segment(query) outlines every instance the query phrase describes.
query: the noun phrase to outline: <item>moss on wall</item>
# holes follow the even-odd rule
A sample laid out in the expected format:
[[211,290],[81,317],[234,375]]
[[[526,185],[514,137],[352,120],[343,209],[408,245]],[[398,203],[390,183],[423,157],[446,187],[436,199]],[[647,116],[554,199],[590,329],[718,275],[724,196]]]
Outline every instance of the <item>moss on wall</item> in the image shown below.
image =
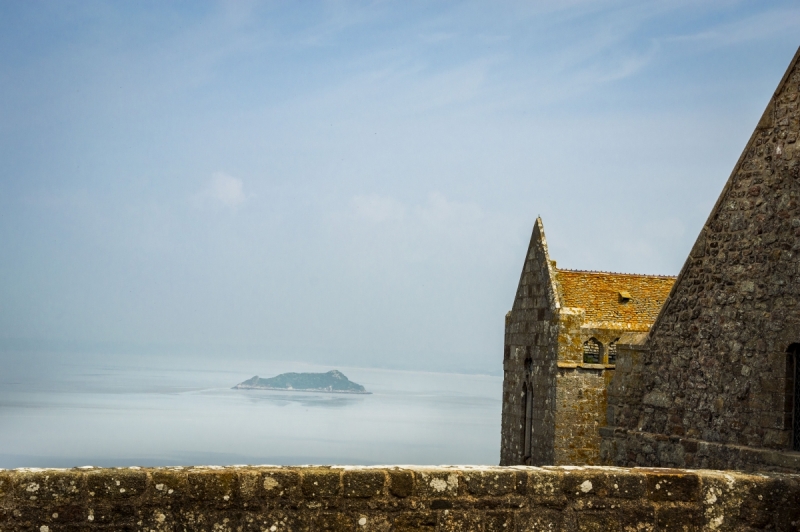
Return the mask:
[[800,475],[753,475],[729,472],[606,468],[463,467],[417,468],[391,467],[369,468],[335,467],[239,467],[217,468],[190,467],[158,469],[111,469],[21,470],[0,472],[0,530],[7,531],[35,530],[39,532],[112,530],[163,531],[387,531],[419,532],[565,530],[748,530],[755,529],[794,530],[800,521]]

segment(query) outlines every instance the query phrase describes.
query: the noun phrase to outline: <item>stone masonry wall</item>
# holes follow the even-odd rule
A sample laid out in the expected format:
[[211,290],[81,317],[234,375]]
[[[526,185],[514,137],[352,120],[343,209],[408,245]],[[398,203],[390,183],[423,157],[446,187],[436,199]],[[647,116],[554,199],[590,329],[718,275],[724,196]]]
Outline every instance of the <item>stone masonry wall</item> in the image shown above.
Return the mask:
[[[506,319],[505,332],[503,402],[501,430],[501,465],[523,464],[525,413],[525,406],[522,402],[524,383],[533,391],[532,455],[530,463],[535,465],[552,464],[554,460],[555,386],[558,328],[558,309],[557,296],[553,282],[553,266],[550,262],[544,237],[541,220],[537,219],[534,227],[514,304]],[[529,358],[531,367],[526,367],[525,362]]]
[[608,424],[613,426],[623,424],[625,419],[630,419],[633,411],[642,401],[645,391],[643,383],[643,372],[648,368],[642,363],[642,358],[646,351],[647,333],[635,333],[626,336],[625,340],[634,340],[629,343],[621,341],[617,344],[618,352],[614,376],[607,389],[608,397],[608,411],[607,418]]
[[[640,351],[634,389],[610,396],[615,428],[604,429],[604,455],[615,464],[697,466],[722,463],[734,468],[749,469],[763,466],[761,448],[781,453],[789,451],[792,404],[787,399],[787,346],[800,340],[800,149],[800,71],[797,52],[697,240],[652,330],[644,350]],[[705,461],[698,461],[697,448],[706,451]],[[782,460],[784,464],[799,463],[787,454]],[[648,438],[657,443],[655,448],[647,442]]]
[[643,372],[646,368],[641,362],[641,356],[646,350],[644,344],[630,345],[620,344],[616,374],[608,389],[609,402],[608,417],[608,427],[601,427],[602,442],[600,447],[601,463],[632,464],[643,465],[657,463],[664,467],[684,467],[708,469],[730,469],[783,472],[800,472],[800,453],[788,452],[766,448],[760,448],[703,441],[693,438],[649,433],[637,429],[629,430],[614,426],[616,418],[626,418],[629,414],[624,410],[641,402],[646,391],[643,385]]
[[606,425],[606,389],[614,370],[581,368],[565,368],[559,367],[557,376],[555,442],[554,465],[594,465],[600,463],[600,441],[599,428]]
[[154,532],[158,531],[363,532],[457,532],[587,531],[724,530],[798,530],[800,526],[800,475],[749,475],[728,472],[606,468],[463,467],[421,468],[274,467],[178,468],[161,469],[93,469],[0,471],[0,530],[49,532],[102,530]]
[[607,397],[606,389],[614,373],[614,367],[608,364],[584,364],[583,359],[583,343],[591,338],[595,338],[607,348],[610,342],[620,337],[621,331],[584,327],[585,314],[583,309],[562,308],[560,312],[558,367],[556,379],[556,400],[554,454],[553,465],[595,465],[600,463],[600,440],[599,428],[606,425]]

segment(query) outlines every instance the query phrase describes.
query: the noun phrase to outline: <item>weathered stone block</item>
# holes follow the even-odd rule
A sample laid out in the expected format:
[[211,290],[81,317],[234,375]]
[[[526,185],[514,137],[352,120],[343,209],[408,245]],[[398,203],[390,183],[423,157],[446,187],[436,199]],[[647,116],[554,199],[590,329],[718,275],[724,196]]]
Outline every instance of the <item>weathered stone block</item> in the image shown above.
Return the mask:
[[433,499],[430,503],[430,509],[435,510],[449,510],[454,508],[453,500],[449,499]]
[[548,508],[537,508],[516,513],[516,530],[521,532],[526,531],[551,531],[558,532],[566,530],[564,519],[564,514],[559,510]]
[[[251,530],[260,532],[269,531],[275,532],[279,531],[284,532],[309,530],[309,522],[311,516],[307,516],[300,512],[281,509],[263,512],[244,517],[245,526],[243,530]],[[190,527],[185,527],[189,530],[195,530],[194,526]]]
[[483,516],[479,513],[474,512],[450,511],[445,514],[440,515],[438,525],[436,530],[444,532],[471,532],[484,530]]
[[515,490],[516,482],[516,475],[514,472],[491,470],[476,470],[474,471],[466,470],[463,475],[464,482],[469,493],[476,496],[496,496],[508,494]]
[[93,470],[86,473],[86,488],[89,492],[90,496],[99,500],[108,499],[115,500],[126,499],[142,495],[145,491],[147,480],[147,476],[144,470],[107,469],[105,470]]
[[608,478],[594,470],[590,469],[577,469],[564,471],[562,488],[567,497],[577,499],[587,497],[607,497],[609,494]]
[[415,493],[422,497],[440,498],[449,497],[454,497],[458,495],[459,485],[459,472],[455,470],[451,471],[420,470],[415,473]]
[[337,512],[323,512],[311,518],[311,529],[315,531],[336,532],[352,532],[356,527],[356,520],[346,514]]
[[430,512],[420,511],[418,512],[404,512],[396,516],[393,522],[393,530],[400,532],[434,532],[437,525],[437,517],[436,512]]
[[110,505],[100,505],[89,508],[88,513],[84,522],[84,526],[93,525],[99,528],[113,528],[122,530],[133,525],[136,513],[136,509],[132,505],[126,504],[112,504]]
[[60,525],[81,523],[85,523],[88,515],[88,510],[83,504],[57,504],[52,509],[51,513],[49,508],[48,511],[43,513],[52,519],[52,522]]
[[514,514],[509,511],[504,512],[487,512],[485,516],[484,525],[484,532],[505,532],[514,530]]
[[599,497],[604,498],[638,499],[643,497],[645,493],[645,475],[636,472],[622,471],[618,473],[610,473],[606,470],[593,468],[581,470],[565,472],[564,477],[564,491],[571,498]]
[[626,471],[628,472],[613,473],[608,475],[607,487],[609,492],[610,497],[626,499],[638,499],[643,498],[646,492],[645,477],[644,475],[635,471]]
[[389,532],[393,529],[391,523],[387,515],[381,513],[369,512],[369,515],[361,513],[356,516],[357,522],[356,520],[357,526],[353,529],[359,532]]
[[293,497],[298,495],[300,490],[300,474],[298,471],[284,470],[266,470],[263,474],[261,483],[265,497]]
[[344,471],[343,478],[344,493],[345,497],[364,498],[374,497],[382,495],[386,479],[386,474],[382,471],[358,470],[360,471]]
[[5,496],[13,491],[13,483],[18,481],[16,480],[16,476],[9,471],[0,470],[0,504]]
[[549,469],[536,469],[527,471],[528,482],[527,487],[527,495],[532,504],[556,508],[563,508],[567,503],[567,498],[564,493],[564,475],[562,471]]
[[756,479],[756,486],[748,495],[744,502],[741,515],[746,518],[752,516],[762,515],[764,518],[771,517],[769,522],[775,529],[779,529],[787,523],[795,523],[796,528],[800,528],[800,476],[785,477],[774,478]]
[[16,497],[34,501],[38,500],[67,502],[75,500],[86,493],[85,477],[64,471],[47,470],[34,472],[22,472],[15,480],[15,484],[12,489],[11,483],[6,479],[0,478],[0,489],[13,490]]
[[577,530],[586,531],[603,531],[620,530],[651,531],[656,529],[655,509],[649,505],[636,505],[628,504],[624,506],[616,505],[606,505],[601,511],[585,505],[575,513]]
[[254,469],[248,468],[242,468],[238,470],[238,479],[239,495],[240,499],[246,503],[252,503],[255,501],[260,501],[263,497],[263,485],[262,473]]
[[146,492],[148,498],[160,503],[165,500],[185,498],[189,493],[189,484],[186,474],[175,470],[156,469],[150,473],[150,480]]
[[687,504],[664,504],[659,506],[656,512],[656,524],[658,530],[688,532],[698,531],[706,529],[701,510],[697,505]]
[[309,469],[303,470],[301,474],[302,481],[302,491],[304,496],[312,498],[325,498],[334,497],[338,495],[340,491],[340,480],[341,474],[339,470],[334,470],[322,468],[318,469]]
[[409,497],[413,494],[414,482],[414,475],[413,471],[395,469],[391,469],[389,472],[389,492],[396,497],[404,498]]
[[233,498],[237,495],[238,489],[238,478],[234,470],[226,469],[214,469],[192,468],[187,473],[187,481],[189,488],[189,495],[194,499],[215,506],[229,506]]
[[698,501],[700,494],[700,481],[698,475],[691,473],[665,473],[648,470],[644,472],[646,479],[646,494],[648,499],[655,501]]

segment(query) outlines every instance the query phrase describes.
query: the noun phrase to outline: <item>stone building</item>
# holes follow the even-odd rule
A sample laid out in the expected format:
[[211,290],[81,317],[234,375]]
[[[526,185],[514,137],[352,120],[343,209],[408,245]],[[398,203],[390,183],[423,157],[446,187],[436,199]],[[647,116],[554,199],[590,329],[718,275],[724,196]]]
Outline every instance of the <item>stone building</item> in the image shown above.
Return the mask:
[[506,316],[505,333],[501,465],[528,464],[595,464],[599,461],[600,440],[598,428],[606,424],[606,388],[614,372],[618,343],[647,332],[657,315],[674,281],[674,277],[652,276],[558,269],[549,257],[541,219],[536,220],[512,310]]
[[800,49],[779,84],[698,237],[649,335],[619,346],[619,363],[609,392],[608,427],[602,429],[602,461],[619,465],[662,466],[732,469],[800,470],[800,291],[800,131]]

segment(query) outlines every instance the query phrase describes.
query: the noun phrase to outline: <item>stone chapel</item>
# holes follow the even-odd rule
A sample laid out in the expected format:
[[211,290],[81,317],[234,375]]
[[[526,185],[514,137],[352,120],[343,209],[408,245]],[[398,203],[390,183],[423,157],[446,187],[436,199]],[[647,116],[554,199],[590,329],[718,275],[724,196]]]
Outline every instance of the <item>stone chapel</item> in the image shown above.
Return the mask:
[[798,49],[730,176],[677,278],[561,270],[549,258],[541,220],[536,221],[512,310],[506,315],[501,450],[501,464],[606,464],[624,466],[800,471],[800,142],[800,53]]
[[600,445],[599,427],[606,425],[606,389],[613,375],[616,364],[618,343],[648,332],[674,282],[674,277],[558,269],[555,262],[550,260],[541,219],[536,220],[513,307],[506,317],[502,427],[501,465],[598,464]]

